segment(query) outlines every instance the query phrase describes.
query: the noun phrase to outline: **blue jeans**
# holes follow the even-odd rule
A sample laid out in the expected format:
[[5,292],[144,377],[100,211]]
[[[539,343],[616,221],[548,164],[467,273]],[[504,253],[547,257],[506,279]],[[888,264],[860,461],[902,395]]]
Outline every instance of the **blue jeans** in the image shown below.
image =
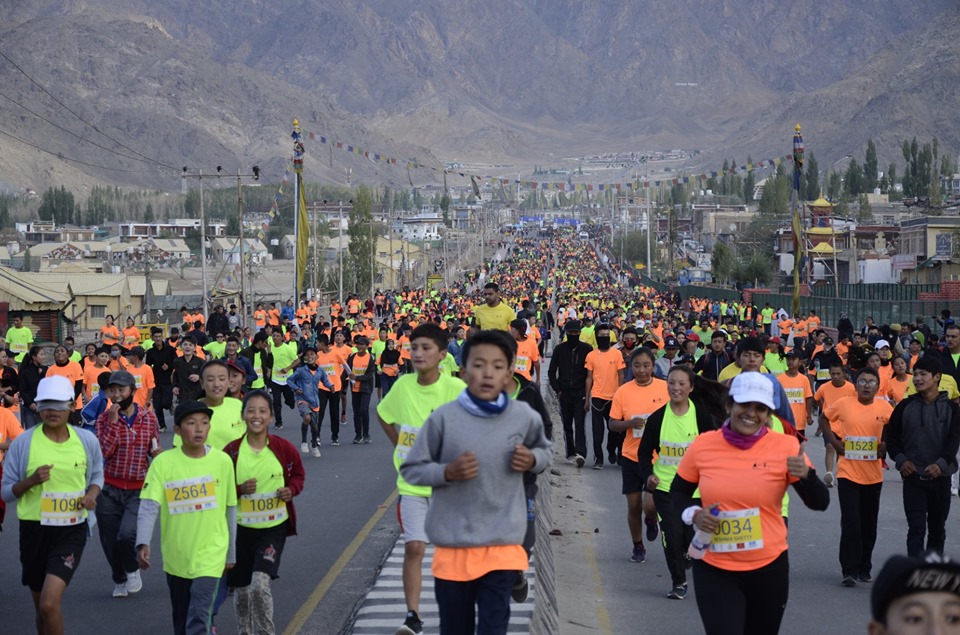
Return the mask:
[[210,633],[214,609],[214,602],[223,583],[220,578],[202,577],[191,579],[181,578],[168,573],[166,576],[171,599],[174,629],[174,635],[206,635]]
[[398,378],[395,376],[390,376],[383,374],[381,376],[380,383],[382,391],[382,396],[386,396]]
[[435,579],[435,593],[439,609],[440,635],[506,635],[509,623],[511,592],[518,572],[499,570],[490,572],[478,579],[466,582],[458,582],[439,579]]

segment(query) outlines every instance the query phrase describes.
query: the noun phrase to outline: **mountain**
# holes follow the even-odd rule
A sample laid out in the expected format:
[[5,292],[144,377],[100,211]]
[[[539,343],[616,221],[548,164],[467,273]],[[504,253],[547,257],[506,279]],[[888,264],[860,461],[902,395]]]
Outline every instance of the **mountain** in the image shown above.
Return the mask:
[[[289,151],[289,118],[299,113],[305,126],[403,158],[523,163],[596,151],[680,147],[718,150],[703,156],[785,154],[795,118],[823,142],[822,156],[853,154],[871,137],[879,138],[881,151],[891,153],[900,133],[925,135],[928,129],[957,128],[954,110],[923,99],[936,96],[928,73],[951,75],[956,67],[940,70],[924,51],[955,52],[956,0],[801,0],[797,2],[661,0],[293,0],[220,0],[214,5],[183,0],[8,0],[0,10],[1,49],[64,101],[76,105],[92,122],[171,164],[209,165],[230,156],[241,166],[253,160],[282,164]],[[60,163],[0,136],[0,181],[35,183],[92,175],[112,182],[167,183],[167,176],[114,173]],[[32,142],[70,156],[106,162],[103,152],[55,132],[6,101],[0,104],[0,132],[18,130]],[[406,182],[405,170],[347,159],[311,163],[317,179],[342,181],[344,167],[356,167],[358,178]],[[0,85],[59,118],[64,113],[0,59]],[[413,176],[436,180],[435,173]]]

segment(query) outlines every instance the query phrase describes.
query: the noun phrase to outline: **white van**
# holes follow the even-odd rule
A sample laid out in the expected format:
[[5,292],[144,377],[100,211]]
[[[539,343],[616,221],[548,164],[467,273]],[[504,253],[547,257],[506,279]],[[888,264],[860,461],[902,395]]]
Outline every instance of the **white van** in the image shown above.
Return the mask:
[[585,239],[583,240],[589,239],[589,235],[588,233],[584,231],[580,231],[577,236],[581,239]]

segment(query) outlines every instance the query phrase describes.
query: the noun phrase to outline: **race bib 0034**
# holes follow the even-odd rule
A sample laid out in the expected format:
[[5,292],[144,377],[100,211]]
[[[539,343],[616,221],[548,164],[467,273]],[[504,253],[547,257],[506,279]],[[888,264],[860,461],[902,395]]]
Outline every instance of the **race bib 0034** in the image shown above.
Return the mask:
[[711,551],[718,552],[737,552],[761,549],[763,545],[763,535],[759,508],[750,508],[745,510],[723,511],[719,513],[720,524],[714,533],[710,547]]

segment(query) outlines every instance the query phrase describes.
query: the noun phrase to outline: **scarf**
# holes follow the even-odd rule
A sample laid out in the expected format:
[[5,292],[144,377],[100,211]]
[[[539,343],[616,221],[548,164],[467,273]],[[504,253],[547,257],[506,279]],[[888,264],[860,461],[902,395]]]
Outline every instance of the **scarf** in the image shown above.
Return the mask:
[[505,410],[509,403],[509,399],[505,391],[500,393],[496,401],[488,401],[479,399],[465,388],[460,394],[457,399],[458,404],[467,411],[471,415],[483,418],[489,418],[494,417],[500,414]]
[[751,448],[762,438],[768,433],[768,427],[762,426],[754,435],[743,435],[733,430],[730,423],[730,419],[727,419],[722,426],[722,433],[725,440],[733,446],[742,450],[747,450]]

